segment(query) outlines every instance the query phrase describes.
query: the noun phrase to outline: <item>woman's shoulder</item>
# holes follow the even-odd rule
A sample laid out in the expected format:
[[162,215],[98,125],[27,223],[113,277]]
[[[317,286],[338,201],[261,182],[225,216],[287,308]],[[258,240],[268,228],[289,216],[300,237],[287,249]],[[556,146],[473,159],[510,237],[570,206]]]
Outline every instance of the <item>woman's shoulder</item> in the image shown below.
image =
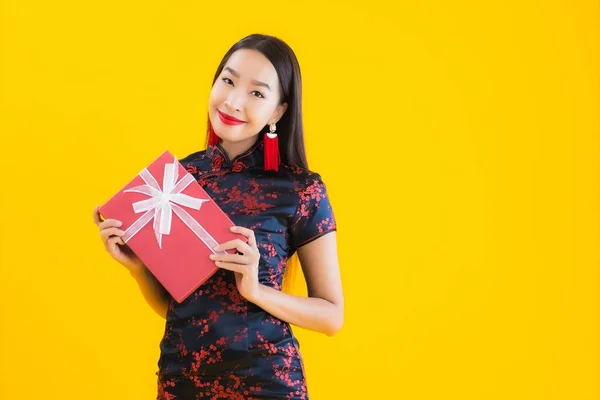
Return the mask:
[[292,176],[303,178],[307,178],[321,176],[318,172],[307,168],[303,168],[295,166],[282,163],[280,166],[280,171],[283,171],[283,173]]
[[316,184],[320,185],[324,185],[323,178],[321,174],[317,171],[306,168],[301,168],[284,164],[282,164],[280,171],[291,180],[297,184],[303,186],[308,186]]

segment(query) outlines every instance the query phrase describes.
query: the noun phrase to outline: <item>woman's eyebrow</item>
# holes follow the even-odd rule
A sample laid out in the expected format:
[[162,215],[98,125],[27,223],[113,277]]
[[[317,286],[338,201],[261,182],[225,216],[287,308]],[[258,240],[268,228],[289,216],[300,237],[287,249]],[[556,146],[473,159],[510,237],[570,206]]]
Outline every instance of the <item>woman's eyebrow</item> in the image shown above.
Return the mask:
[[[271,91],[270,86],[266,83],[260,81],[254,80],[252,80],[252,83],[258,86],[262,86],[267,88],[270,92]],[[239,73],[231,68],[229,67],[225,67],[224,69],[228,71],[233,75],[238,78],[240,77]]]

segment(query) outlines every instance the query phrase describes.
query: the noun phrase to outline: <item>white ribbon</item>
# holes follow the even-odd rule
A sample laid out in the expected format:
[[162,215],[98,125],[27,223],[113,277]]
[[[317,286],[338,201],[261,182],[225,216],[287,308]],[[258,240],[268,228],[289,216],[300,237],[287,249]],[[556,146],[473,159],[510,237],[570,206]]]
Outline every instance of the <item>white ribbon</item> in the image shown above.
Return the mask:
[[204,202],[211,201],[207,199],[200,199],[181,193],[194,179],[191,174],[187,173],[177,182],[179,173],[177,157],[174,157],[174,162],[165,164],[164,169],[162,190],[156,180],[146,168],[138,174],[146,184],[133,187],[124,191],[144,194],[150,196],[150,198],[132,203],[135,214],[145,212],[125,232],[123,239],[125,243],[133,237],[147,224],[154,218],[153,228],[159,246],[162,250],[162,235],[169,235],[171,231],[172,214],[175,213],[202,242],[214,253],[213,248],[219,244],[182,206],[198,210]]

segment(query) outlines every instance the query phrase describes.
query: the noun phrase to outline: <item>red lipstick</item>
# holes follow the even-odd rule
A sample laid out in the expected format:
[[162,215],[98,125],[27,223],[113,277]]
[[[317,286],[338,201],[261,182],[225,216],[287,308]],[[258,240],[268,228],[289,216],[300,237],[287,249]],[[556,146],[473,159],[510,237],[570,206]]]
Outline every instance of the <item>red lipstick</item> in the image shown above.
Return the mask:
[[245,123],[245,122],[227,114],[220,112],[222,111],[217,110],[219,115],[220,120],[225,124],[228,125],[237,125]]

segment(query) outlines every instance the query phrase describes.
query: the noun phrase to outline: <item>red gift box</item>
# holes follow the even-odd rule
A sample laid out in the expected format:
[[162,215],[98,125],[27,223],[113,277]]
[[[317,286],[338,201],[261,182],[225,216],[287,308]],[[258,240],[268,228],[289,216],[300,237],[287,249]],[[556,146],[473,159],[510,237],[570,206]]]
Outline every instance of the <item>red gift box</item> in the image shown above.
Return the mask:
[[[181,303],[196,289],[216,272],[218,268],[208,255],[215,253],[212,249],[219,244],[235,239],[247,240],[246,236],[229,231],[234,224],[197,182],[169,151],[165,151],[162,155],[144,169],[120,191],[98,209],[105,218],[122,220],[121,229],[126,231],[123,239],[149,270],[177,302]],[[236,254],[236,249],[218,252]]]

